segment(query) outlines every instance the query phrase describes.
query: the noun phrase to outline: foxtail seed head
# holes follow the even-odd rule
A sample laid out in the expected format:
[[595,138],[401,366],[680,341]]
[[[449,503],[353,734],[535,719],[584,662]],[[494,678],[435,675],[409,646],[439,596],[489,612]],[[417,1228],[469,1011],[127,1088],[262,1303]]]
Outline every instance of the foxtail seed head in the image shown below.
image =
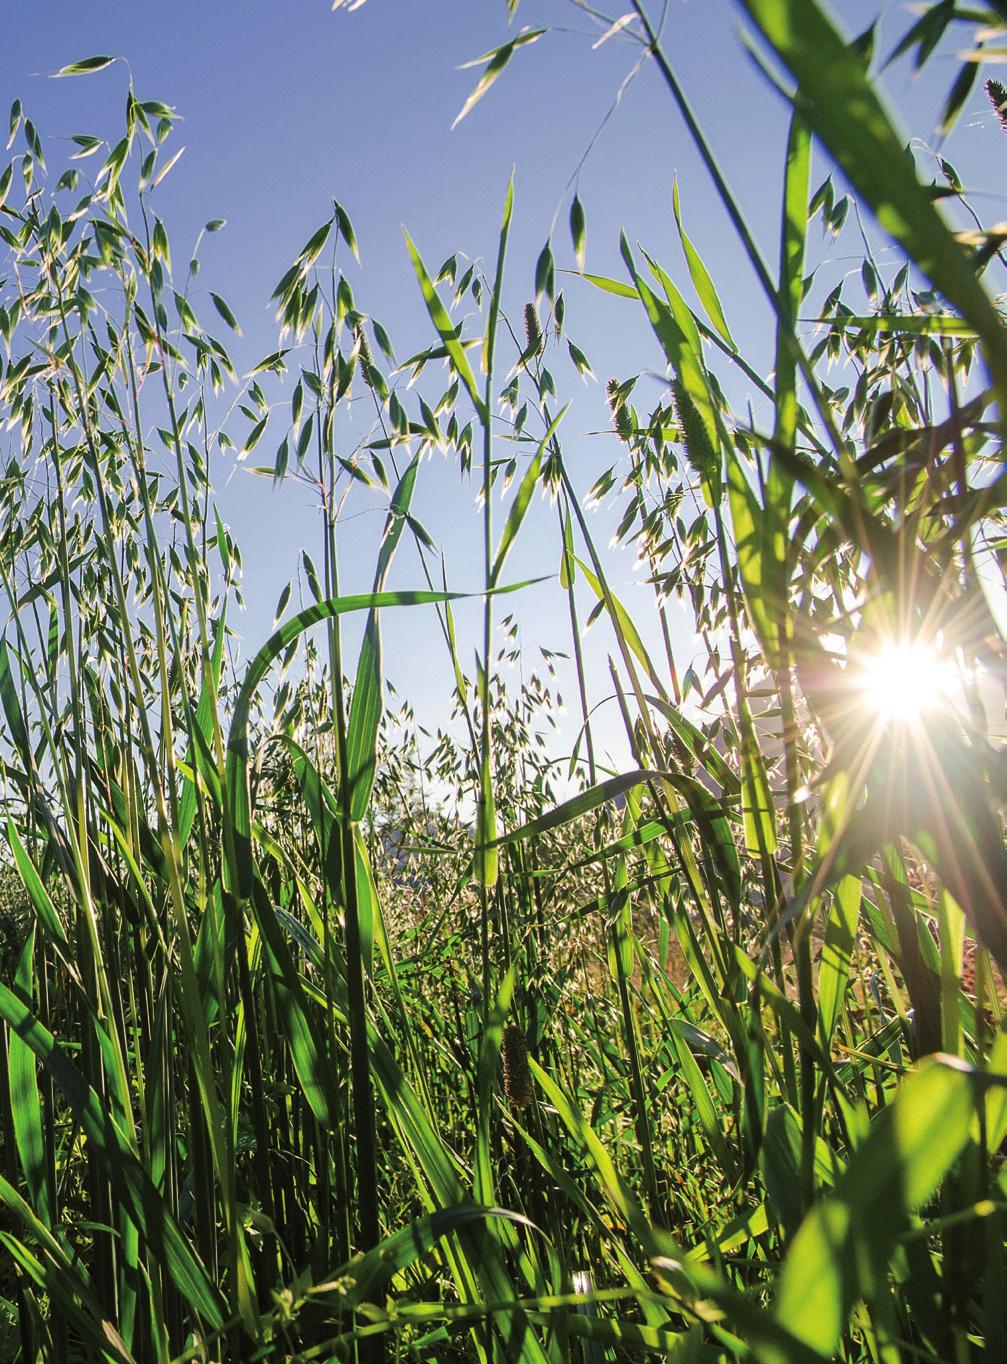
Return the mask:
[[531,1074],[529,1065],[527,1040],[524,1032],[518,1024],[511,1023],[506,1026],[503,1034],[501,1052],[504,1092],[511,1106],[515,1108],[525,1108],[531,1103],[533,1092]]
[[985,83],[987,96],[995,111],[1005,131],[1007,131],[1007,90],[1002,83],[994,78],[989,78]]
[[533,302],[527,302],[524,311],[525,332],[528,352],[533,355],[538,354],[542,347],[542,334],[536,308]]

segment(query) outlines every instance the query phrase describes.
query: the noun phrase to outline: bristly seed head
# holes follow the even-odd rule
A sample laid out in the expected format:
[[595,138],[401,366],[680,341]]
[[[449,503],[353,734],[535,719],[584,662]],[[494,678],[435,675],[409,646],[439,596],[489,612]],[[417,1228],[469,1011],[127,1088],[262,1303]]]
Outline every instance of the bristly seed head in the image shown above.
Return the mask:
[[667,736],[667,741],[670,753],[678,762],[683,772],[690,776],[694,774],[696,769],[696,760],[694,755],[687,747],[677,732],[670,730]]
[[524,1031],[517,1024],[509,1023],[503,1033],[501,1052],[504,1093],[513,1108],[526,1108],[532,1101],[533,1091],[531,1075],[528,1059],[528,1046]]
[[997,114],[1003,128],[1007,132],[1007,88],[1000,82],[994,78],[988,78],[985,83],[985,89],[989,100]]
[[691,464],[703,479],[714,478],[720,466],[720,459],[714,447],[707,425],[694,400],[680,379],[676,378],[672,384],[674,407],[679,427],[679,436]]
[[356,328],[354,335],[357,342],[361,359],[368,365],[372,364],[372,359],[369,344],[362,324]]
[[533,355],[538,354],[542,347],[542,334],[536,308],[533,302],[527,302],[524,310],[525,332],[528,352]]

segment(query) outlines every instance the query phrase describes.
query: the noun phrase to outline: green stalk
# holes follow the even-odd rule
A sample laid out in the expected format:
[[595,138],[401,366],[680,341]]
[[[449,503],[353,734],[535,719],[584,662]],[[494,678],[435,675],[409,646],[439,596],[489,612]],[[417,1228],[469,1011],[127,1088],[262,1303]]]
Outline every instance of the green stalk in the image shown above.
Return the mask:
[[659,38],[640,0],[632,0],[634,10],[640,19],[647,39],[649,52],[672,96],[729,218],[739,237],[754,271],[775,313],[785,330],[786,342],[807,384],[824,427],[837,454],[847,447],[838,430],[820,384],[804,352],[794,327],[789,321],[786,303],[780,296],[735,196],[729,187],[688,99],[662,49]]
[[[378,1196],[378,1172],[374,1098],[367,1030],[367,995],[361,933],[352,810],[352,780],[347,757],[348,724],[344,700],[341,637],[338,616],[329,619],[329,669],[337,747],[340,812],[339,831],[344,923],[347,1011],[349,1029],[355,1151],[353,1198],[356,1207],[359,1248],[366,1252],[378,1244],[381,1235]],[[325,550],[324,567],[327,596],[338,597],[340,588],[336,534],[335,496],[336,469],[329,424],[319,421],[318,441],[327,463],[324,503]],[[383,1338],[375,1337],[366,1347],[366,1358],[376,1363],[383,1357]]]
[[[210,1050],[198,997],[176,841],[172,838],[170,818],[154,759],[155,750],[145,704],[123,581],[114,549],[109,506],[99,454],[78,367],[74,364],[71,369],[79,416],[97,492],[105,551],[115,589],[116,607],[125,645],[125,658],[136,699],[143,744],[143,752],[157,806],[162,848],[168,864],[170,897],[176,919],[176,940],[181,956],[183,980],[182,1003],[198,1059],[197,1069],[217,1170],[224,1194],[225,1221],[230,1234],[233,1289],[245,1320],[250,1322],[251,1306],[237,1214],[232,1162],[225,1145],[226,1129],[220,1115],[210,1061]],[[87,921],[93,936],[95,965],[100,968],[99,984],[111,1015],[110,999],[98,944],[89,892],[83,893]],[[54,269],[52,273],[66,350],[73,354],[62,290]],[[112,1035],[123,1094],[128,1093],[125,1069],[117,1038]]]
[[483,437],[482,487],[483,509],[484,586],[482,667],[480,681],[481,717],[477,827],[477,867],[481,907],[482,999],[484,1022],[488,1023],[494,996],[491,959],[491,922],[489,895],[497,881],[498,853],[487,849],[496,839],[496,821],[493,778],[491,703],[492,677],[491,663],[493,607],[493,522],[492,518],[493,462],[494,356],[505,262],[513,204],[513,182],[512,178],[508,185],[499,240],[495,273],[482,351],[484,390],[481,418]]

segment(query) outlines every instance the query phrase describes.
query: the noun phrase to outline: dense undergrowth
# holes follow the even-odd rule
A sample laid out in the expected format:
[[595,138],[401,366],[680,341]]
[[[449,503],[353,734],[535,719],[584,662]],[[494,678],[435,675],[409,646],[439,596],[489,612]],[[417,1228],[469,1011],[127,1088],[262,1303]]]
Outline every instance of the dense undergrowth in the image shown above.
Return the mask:
[[[277,350],[240,382],[218,334],[235,322],[217,295],[212,329],[196,315],[193,265],[173,264],[156,188],[172,164],[174,110],[130,92],[123,140],[76,139],[81,161],[50,185],[38,132],[17,104],[2,191],[5,467],[0,480],[4,809],[0,1081],[0,1358],[42,1360],[402,1359],[784,1361],[1005,1359],[1006,1046],[998,971],[1007,967],[1007,868],[1001,814],[1007,775],[986,708],[1004,679],[1005,647],[994,616],[1003,543],[1001,448],[1007,333],[992,298],[1004,230],[981,227],[950,165],[939,187],[921,184],[874,91],[871,34],[849,45],[813,0],[748,0],[742,7],[795,88],[776,265],[761,257],[643,4],[618,36],[641,43],[700,150],[777,320],[776,366],[767,380],[740,353],[676,199],[684,265],[662,265],[623,241],[623,278],[584,277],[651,325],[669,386],[649,412],[626,374],[608,382],[613,468],[590,491],[564,461],[563,375],[590,366],[589,350],[569,343],[554,253],[584,274],[585,210],[574,201],[567,242],[544,249],[523,318],[501,311],[512,198],[508,192],[495,264],[485,274],[453,257],[435,275],[407,243],[431,327],[430,350],[402,361],[338,267],[356,241],[338,205],[279,280]],[[241,554],[214,508],[211,463],[269,448],[267,473],[313,481],[321,508],[323,553],[303,561],[309,602],[295,613],[284,590],[274,637],[236,670],[228,659]],[[573,757],[542,744],[553,682],[502,683],[512,593],[561,592],[581,726]],[[809,174],[814,134],[902,250],[894,270],[869,257],[806,319],[808,221],[839,227],[851,200]],[[408,705],[388,710],[380,636],[405,611],[426,611],[454,670],[457,729],[426,738]],[[436,449],[482,490],[483,580],[449,585],[413,499]],[[588,493],[615,501],[654,587],[645,630],[614,595],[585,507]],[[606,628],[632,768],[613,774],[599,762],[582,654]],[[340,595],[339,523],[355,496],[386,501],[371,594]],[[1003,28],[1004,5],[958,10],[926,5],[905,41],[923,63],[945,36]],[[540,491],[556,506],[556,582],[521,583],[521,522]],[[479,666],[470,676],[451,607],[461,591],[481,599]],[[700,656],[682,673],[664,612],[677,596],[693,610]],[[879,709],[871,668],[909,658],[901,696]],[[366,442],[344,447],[340,413],[350,400],[374,406]],[[941,702],[913,717],[908,690],[940,659]],[[387,587],[394,556],[411,544],[413,589]],[[949,123],[967,100],[978,63],[967,62],[948,99]],[[360,654],[343,651],[345,614],[366,621]],[[531,32],[488,58],[482,93]]]

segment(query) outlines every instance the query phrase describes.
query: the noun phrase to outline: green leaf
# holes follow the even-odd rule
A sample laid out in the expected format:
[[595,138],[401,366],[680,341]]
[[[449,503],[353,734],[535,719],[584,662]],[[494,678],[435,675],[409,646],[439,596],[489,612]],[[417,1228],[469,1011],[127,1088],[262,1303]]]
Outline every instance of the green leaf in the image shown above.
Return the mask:
[[[482,373],[488,377],[492,375],[495,343],[500,311],[505,263],[514,203],[514,173],[509,176],[505,196],[498,242],[497,256],[492,291],[483,342],[481,359]],[[483,408],[488,415],[489,392],[488,386]]]
[[978,334],[974,326],[960,317],[950,314],[921,313],[917,314],[893,314],[843,315],[831,321],[831,325],[839,325],[846,329],[860,331],[870,334],[874,332],[913,335],[930,335],[975,338]]
[[718,294],[704,262],[683,228],[677,177],[673,183],[673,208],[691,279],[697,295],[711,322],[728,346],[733,350],[737,348],[729,329]]
[[576,561],[574,549],[572,522],[569,512],[564,516],[563,529],[563,550],[559,578],[561,587],[568,592],[575,582],[576,568]]
[[787,612],[788,598],[787,584],[788,544],[786,533],[788,490],[781,487],[779,501],[772,513],[761,506],[733,444],[727,443],[728,500],[731,512],[733,534],[747,612],[753,628],[768,659],[775,666],[779,666],[782,632]]
[[702,480],[704,496],[709,506],[716,506],[719,500],[721,475],[717,416],[702,354],[701,344],[694,317],[665,271],[648,256],[648,264],[666,292],[667,304],[657,297],[638,273],[627,241],[624,235],[621,240],[622,256],[633,278],[649,320],[680,386],[676,404],[682,425],[686,452]]
[[743,701],[739,721],[741,740],[742,803],[746,847],[752,855],[773,855],[777,848],[775,821],[775,808],[764,758],[746,701]]
[[[191,765],[198,767],[209,789],[219,791],[219,775],[213,762],[211,741],[216,722],[215,697],[219,689],[227,630],[223,612],[217,621],[210,660],[210,669],[203,679],[195,715],[195,733],[191,735],[188,755]],[[195,782],[187,778],[184,783],[179,808],[179,836],[182,847],[187,842],[197,811],[197,795]]]
[[11,667],[10,656],[6,640],[0,638],[0,699],[12,740],[22,760],[26,773],[32,773],[34,766],[34,761],[21,706],[20,698]]
[[[789,1106],[781,1105],[770,1112],[767,1119],[765,1136],[760,1157],[769,1202],[775,1217],[789,1238],[796,1231],[805,1212],[801,1199],[802,1125],[800,1115]],[[816,1135],[814,1155],[814,1173],[818,1185],[832,1186],[841,1168],[838,1160],[823,1140]]]
[[[932,1060],[904,1082],[894,1102],[882,1111],[831,1195],[813,1207],[794,1238],[781,1271],[775,1314],[777,1322],[824,1358],[834,1357],[854,1304],[861,1296],[871,1304],[888,1296],[887,1266],[898,1236],[908,1227],[910,1215],[931,1196],[968,1141],[975,1110],[972,1078],[967,1068]],[[784,1364],[787,1356],[771,1347],[763,1347],[759,1355],[768,1364]]]
[[575,561],[601,603],[605,605],[611,615],[614,627],[643,666],[651,680],[659,690],[663,690],[663,685],[629,614],[618,598],[609,590],[607,591],[599,579],[580,558],[576,556]]
[[1007,330],[971,266],[918,179],[904,136],[897,130],[866,73],[862,60],[841,36],[816,0],[742,0],[742,4],[774,51],[793,74],[799,85],[796,100],[804,117],[840,165],[853,186],[874,211],[881,226],[902,246],[913,263],[969,322],[982,339],[986,361],[1003,400],[1007,393]]
[[636,288],[621,281],[591,273],[581,272],[580,277],[598,289],[616,296],[631,299],[639,299],[639,294]]
[[575,820],[600,805],[648,782],[660,780],[668,774],[658,771],[636,769],[593,786],[557,806],[552,810],[496,840],[496,845],[501,846],[531,838]]
[[339,1115],[338,1083],[329,1061],[321,1030],[315,1024],[303,987],[279,926],[279,911],[271,904],[260,883],[256,880],[251,898],[255,917],[264,941],[282,1034],[287,1043],[296,1076],[313,1115],[325,1130],[332,1131]]
[[0,1202],[23,1226],[37,1252],[30,1251],[24,1243],[6,1232],[0,1233],[0,1240],[20,1269],[51,1301],[74,1327],[84,1342],[88,1341],[101,1358],[120,1364],[135,1364],[134,1358],[114,1325],[108,1320],[95,1296],[86,1270],[76,1255],[71,1260],[60,1242],[37,1217],[15,1188],[0,1176]]
[[659,710],[682,742],[697,762],[724,792],[734,794],[740,789],[739,779],[729,765],[700,729],[664,698],[648,695],[645,699]]
[[0,982],[0,1015],[49,1072],[100,1158],[109,1183],[162,1265],[166,1268],[184,1298],[213,1329],[223,1326],[223,1307],[219,1294],[182,1234],[175,1219],[107,1107],[60,1048],[55,1039],[20,998]]
[[834,1030],[839,1018],[849,979],[861,901],[862,885],[860,877],[846,875],[837,885],[827,918],[825,939],[822,951],[818,987],[818,1008],[819,1024],[823,1048],[828,1049]]
[[736,909],[740,909],[742,894],[741,866],[730,824],[723,804],[713,796],[699,780],[682,773],[669,773],[666,779],[685,799],[690,812],[700,832],[700,846],[703,857],[709,857],[719,872],[729,904]]
[[[774,436],[779,444],[791,450],[795,441],[799,414],[797,391],[797,369],[794,341],[804,285],[804,266],[808,212],[811,137],[804,120],[795,111],[788,134],[781,231],[777,324]],[[784,561],[788,552],[786,530],[792,494],[793,478],[771,461],[766,498],[766,513],[770,524],[765,539],[774,562]]]
[[485,1204],[496,1203],[496,1184],[492,1145],[492,1117],[495,1107],[504,1025],[510,1012],[516,979],[516,966],[512,963],[506,972],[483,1029],[479,1050],[476,1084],[479,1099],[476,1125],[475,1164],[473,1186],[476,1199]]
[[509,510],[491,570],[489,582],[491,586],[496,586],[508,554],[516,538],[530,503],[540,476],[543,459],[547,452],[547,448],[568,408],[567,403],[550,424],[523,478]]
[[69,943],[64,927],[43,883],[25,849],[13,819],[8,817],[6,825],[7,834],[18,872],[28,894],[33,908],[50,942],[64,948],[69,948]]
[[417,1219],[385,1238],[371,1250],[354,1258],[324,1282],[310,1287],[307,1291],[311,1296],[335,1294],[350,1307],[366,1301],[381,1301],[381,1291],[389,1280],[427,1253],[447,1236],[474,1222],[492,1218],[504,1219],[527,1226],[533,1225],[526,1218],[500,1208],[484,1206],[474,1203],[464,1203],[444,1208]]
[[[51,1229],[53,1222],[53,1209],[50,1202],[46,1168],[45,1143],[43,1137],[42,1112],[35,1057],[32,1051],[16,1032],[10,1034],[8,1059],[10,1102],[16,1145],[27,1188],[40,1219]],[[33,928],[24,941],[16,971],[15,984],[19,995],[29,1008],[33,995],[33,967],[35,932]]]
[[490,754],[488,748],[482,752],[480,764],[480,786],[477,806],[475,864],[475,874],[479,884],[488,890],[496,885],[499,867],[496,808],[493,786]]
[[[378,612],[373,608],[369,613],[358,661],[346,738],[347,780],[349,784],[349,811],[351,820],[360,821],[366,812],[376,773],[376,751],[382,704],[381,640]],[[374,595],[381,592],[408,515],[420,459],[417,454],[408,466],[395,490],[387,517],[372,589]]]
[[488,422],[488,415],[458,333],[432,282],[420,255],[407,231],[404,235],[418,281],[430,316],[444,345],[456,373],[464,384],[481,421]]
[[728,1185],[734,1184],[738,1174],[737,1166],[729,1147],[711,1094],[701,1070],[684,1037],[674,1028],[669,1032],[670,1040],[678,1058],[684,1084],[709,1149],[719,1166]]

